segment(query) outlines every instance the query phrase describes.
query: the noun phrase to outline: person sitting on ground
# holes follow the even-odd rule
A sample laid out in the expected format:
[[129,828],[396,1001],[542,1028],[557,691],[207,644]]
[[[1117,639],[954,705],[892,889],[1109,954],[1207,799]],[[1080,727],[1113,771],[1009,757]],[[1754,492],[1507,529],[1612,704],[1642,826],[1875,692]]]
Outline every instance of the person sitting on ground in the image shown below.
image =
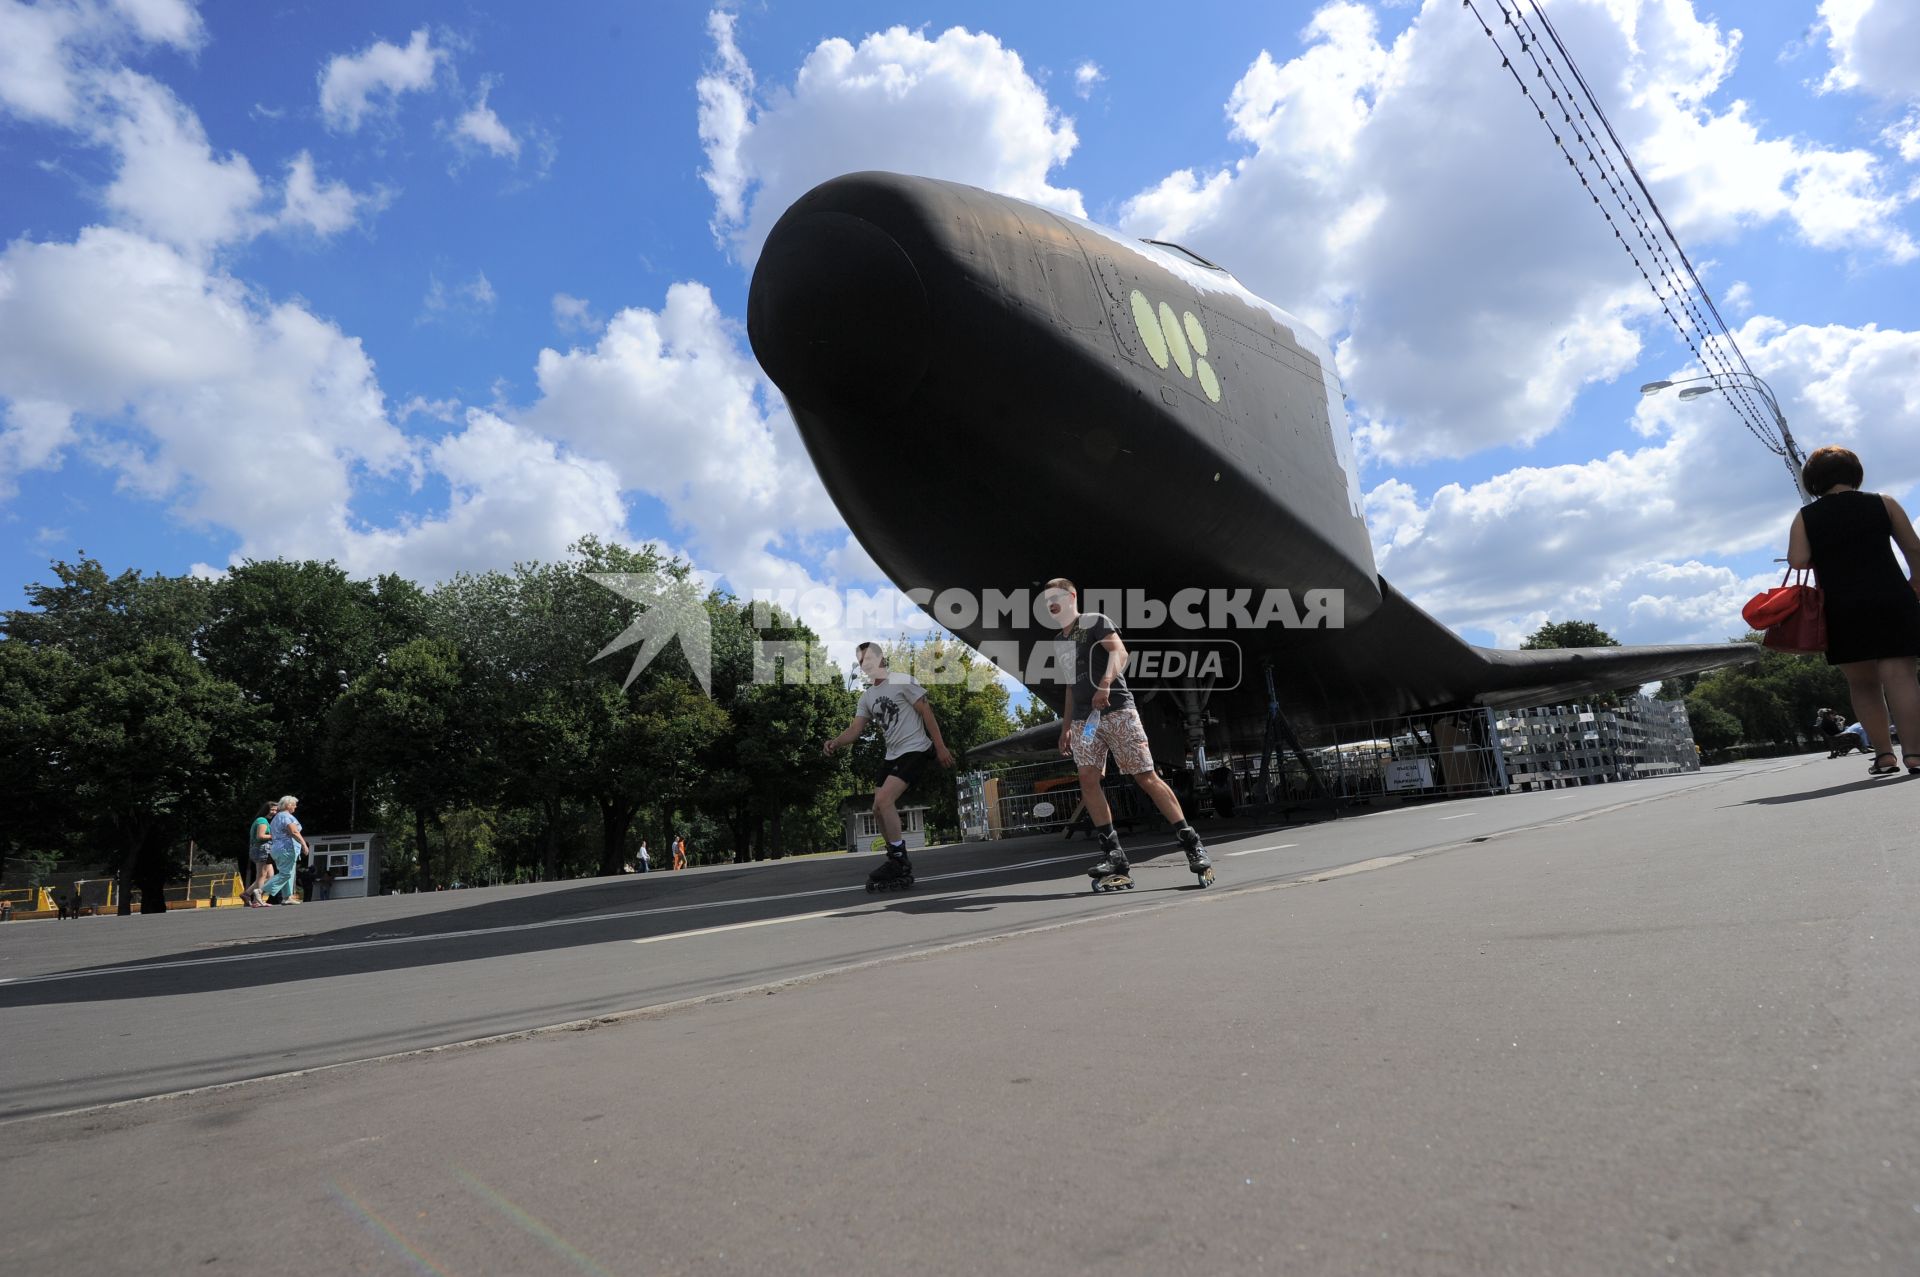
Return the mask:
[[1844,757],[1856,750],[1862,753],[1872,753],[1866,728],[1860,723],[1856,722],[1845,727],[1837,736],[1834,743],[1834,751],[1829,757]]

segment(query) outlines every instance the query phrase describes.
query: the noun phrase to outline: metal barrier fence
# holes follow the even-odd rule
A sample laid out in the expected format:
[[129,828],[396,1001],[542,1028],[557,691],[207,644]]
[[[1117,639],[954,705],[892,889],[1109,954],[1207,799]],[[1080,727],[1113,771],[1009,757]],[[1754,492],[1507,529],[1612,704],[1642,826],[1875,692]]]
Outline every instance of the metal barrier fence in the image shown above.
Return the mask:
[[1508,786],[1506,764],[1492,711],[1478,710],[1358,721],[1295,729],[1304,757],[1276,749],[1263,787],[1259,755],[1237,754],[1212,770],[1214,792],[1221,792],[1224,769],[1237,802],[1305,802],[1323,789],[1326,796],[1352,801],[1387,799],[1408,801],[1504,792]]
[[[1277,749],[1264,765],[1258,752],[1224,752],[1210,760],[1203,786],[1186,766],[1160,769],[1189,811],[1229,816],[1243,806],[1416,801],[1503,792],[1509,787],[1505,762],[1492,714],[1483,710],[1314,726],[1295,730],[1302,752]],[[959,780],[962,836],[979,840],[1065,830],[1081,816],[1082,803],[1072,763],[1063,758],[972,773]],[[1111,773],[1102,786],[1118,823],[1145,823],[1160,818],[1130,778]]]
[[[1082,814],[1083,802],[1074,765],[1064,758],[967,774],[960,779],[960,809],[963,837],[970,839],[992,839],[1041,833],[1066,832],[1071,825],[1090,832],[1092,822]],[[1116,823],[1123,828],[1161,819],[1130,777],[1110,773],[1102,787]]]

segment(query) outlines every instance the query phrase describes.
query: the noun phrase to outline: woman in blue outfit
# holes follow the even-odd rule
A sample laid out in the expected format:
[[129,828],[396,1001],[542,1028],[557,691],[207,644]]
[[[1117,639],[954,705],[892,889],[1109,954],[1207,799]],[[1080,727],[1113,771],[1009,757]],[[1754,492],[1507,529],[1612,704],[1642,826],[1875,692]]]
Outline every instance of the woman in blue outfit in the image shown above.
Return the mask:
[[268,900],[284,895],[290,903],[295,868],[301,855],[311,853],[295,814],[300,800],[290,794],[281,800],[278,813],[271,819],[272,838],[270,849],[276,872],[266,885],[264,893]]
[[[1828,639],[1827,660],[1846,676],[1855,717],[1864,726],[1876,753],[1869,775],[1895,775],[1903,765],[1910,774],[1920,775],[1920,678],[1916,678],[1916,659],[1920,657],[1920,538],[1905,511],[1893,497],[1859,491],[1865,473],[1857,456],[1843,447],[1821,447],[1811,454],[1802,470],[1806,490],[1818,498],[1797,513],[1790,530],[1788,561],[1793,568],[1812,567],[1822,592]],[[1894,754],[1889,719],[1899,730],[1905,757]],[[1909,571],[1903,577],[1892,550],[1896,543]]]

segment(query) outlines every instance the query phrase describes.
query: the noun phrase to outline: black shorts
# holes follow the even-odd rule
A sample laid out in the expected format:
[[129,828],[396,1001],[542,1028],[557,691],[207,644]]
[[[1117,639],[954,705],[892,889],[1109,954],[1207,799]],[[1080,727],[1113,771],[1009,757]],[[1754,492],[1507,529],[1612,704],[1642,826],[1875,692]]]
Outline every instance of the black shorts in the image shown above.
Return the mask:
[[913,785],[923,773],[932,758],[932,750],[922,750],[907,753],[884,763],[878,784],[884,784],[889,777],[898,777],[909,786]]

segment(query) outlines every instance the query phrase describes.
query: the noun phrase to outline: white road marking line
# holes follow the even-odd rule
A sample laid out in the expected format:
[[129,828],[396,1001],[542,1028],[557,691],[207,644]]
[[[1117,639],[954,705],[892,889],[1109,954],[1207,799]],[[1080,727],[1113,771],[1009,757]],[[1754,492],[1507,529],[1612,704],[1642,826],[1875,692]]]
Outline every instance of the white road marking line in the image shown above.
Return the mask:
[[1290,843],[1264,847],[1258,847],[1244,850],[1224,853],[1228,856],[1242,856],[1255,853],[1296,847],[1299,845]]
[[1418,858],[1418,854],[1402,854],[1375,858],[1315,874],[1298,881],[1321,882],[1342,877],[1371,871],[1407,862]]
[[1467,812],[1454,815],[1439,817],[1438,819],[1443,821],[1463,818],[1475,815],[1477,815],[1477,812]]
[[702,936],[779,924],[845,915],[846,910],[828,910],[717,926],[640,938],[629,942],[633,944],[648,944],[672,940]]

